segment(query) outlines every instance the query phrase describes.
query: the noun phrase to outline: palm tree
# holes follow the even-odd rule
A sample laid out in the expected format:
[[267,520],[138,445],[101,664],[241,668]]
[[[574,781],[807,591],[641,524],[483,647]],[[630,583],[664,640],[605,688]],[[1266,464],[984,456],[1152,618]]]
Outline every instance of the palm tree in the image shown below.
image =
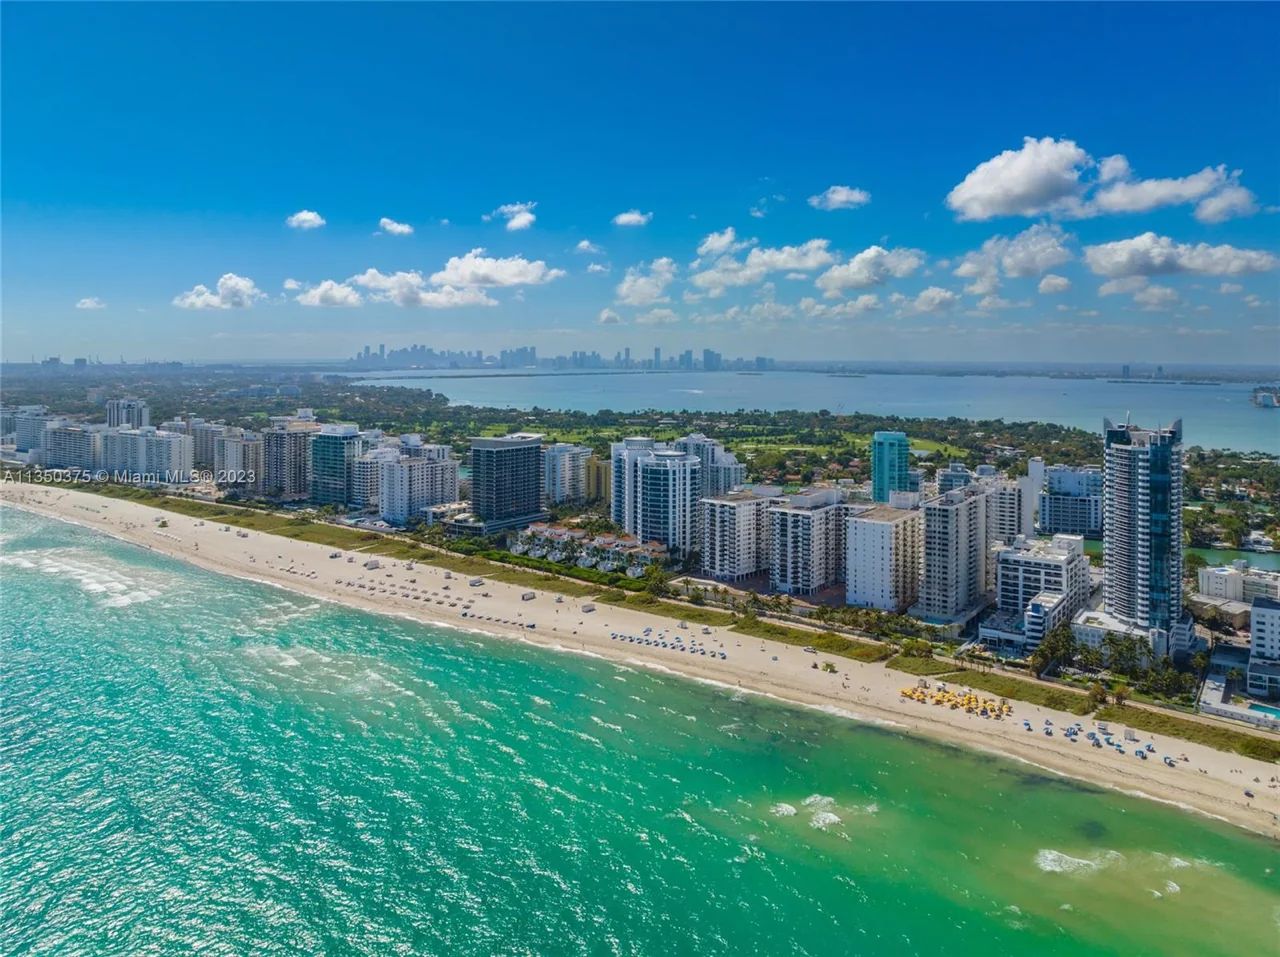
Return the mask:
[[1125,683],[1119,683],[1112,691],[1112,698],[1116,705],[1123,706],[1130,695],[1130,689]]

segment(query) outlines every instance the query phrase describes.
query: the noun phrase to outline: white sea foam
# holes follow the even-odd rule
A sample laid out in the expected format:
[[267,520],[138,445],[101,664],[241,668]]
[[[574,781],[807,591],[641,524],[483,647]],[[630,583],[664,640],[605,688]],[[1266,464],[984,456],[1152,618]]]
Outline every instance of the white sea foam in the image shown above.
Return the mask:
[[793,805],[784,802],[780,802],[771,806],[770,810],[773,815],[780,817],[790,817],[797,815],[797,808]]
[[813,815],[810,821],[810,826],[819,829],[825,829],[833,825],[841,823],[841,818],[833,812],[827,811],[819,811]]
[[1042,872],[1072,874],[1092,873],[1123,861],[1123,855],[1115,851],[1105,851],[1091,858],[1078,858],[1054,849],[1040,849],[1035,856],[1035,864]]
[[835,804],[834,798],[816,793],[805,798],[801,803],[806,807],[820,810],[832,808]]

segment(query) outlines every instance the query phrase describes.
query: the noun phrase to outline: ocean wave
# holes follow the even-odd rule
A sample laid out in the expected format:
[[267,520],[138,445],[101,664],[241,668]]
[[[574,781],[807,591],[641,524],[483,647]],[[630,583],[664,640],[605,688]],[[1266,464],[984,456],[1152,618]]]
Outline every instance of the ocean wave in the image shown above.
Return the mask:
[[824,810],[814,814],[810,820],[810,826],[817,829],[825,829],[831,826],[841,823],[841,818],[833,812]]
[[790,817],[795,816],[798,812],[796,806],[784,802],[780,802],[771,806],[770,810],[773,815],[780,817]]
[[1040,849],[1035,856],[1035,864],[1042,872],[1051,873],[1074,874],[1092,873],[1124,861],[1123,855],[1115,851],[1105,851],[1090,858],[1079,858],[1054,849]]

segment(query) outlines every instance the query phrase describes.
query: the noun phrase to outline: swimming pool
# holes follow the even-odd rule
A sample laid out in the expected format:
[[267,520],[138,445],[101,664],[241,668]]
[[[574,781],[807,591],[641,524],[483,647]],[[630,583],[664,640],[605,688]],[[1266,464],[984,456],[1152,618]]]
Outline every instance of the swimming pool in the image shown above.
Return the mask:
[[1254,703],[1248,705],[1248,710],[1265,713],[1275,718],[1280,719],[1280,708]]

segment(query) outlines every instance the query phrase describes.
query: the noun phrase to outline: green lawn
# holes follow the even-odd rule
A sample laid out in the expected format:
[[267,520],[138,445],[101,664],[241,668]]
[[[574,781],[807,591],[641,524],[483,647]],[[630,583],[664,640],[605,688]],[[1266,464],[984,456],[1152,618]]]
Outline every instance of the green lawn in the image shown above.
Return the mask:
[[829,632],[813,632],[755,618],[741,620],[730,629],[734,632],[753,637],[768,639],[799,646],[810,646],[821,651],[864,662],[882,661],[894,653],[894,646],[862,641]]
[[1280,762],[1280,740],[1260,736],[1138,708],[1108,705],[1099,709],[1094,716],[1096,720],[1122,724],[1151,733],[1198,743],[1223,751],[1237,753],[1267,762]]
[[600,595],[598,600],[605,603],[660,615],[678,620],[684,620],[710,626],[725,627],[733,625],[736,620],[734,616],[728,613],[695,606],[689,606],[662,600],[644,593],[624,594],[613,590]]
[[1088,697],[1069,690],[1043,685],[1001,674],[968,670],[953,676],[952,683],[986,691],[1001,697],[1014,699],[1079,715],[1087,714],[1091,709]]
[[885,662],[885,667],[917,676],[934,676],[946,674],[957,671],[957,666],[953,663],[944,662],[938,659],[898,655]]

